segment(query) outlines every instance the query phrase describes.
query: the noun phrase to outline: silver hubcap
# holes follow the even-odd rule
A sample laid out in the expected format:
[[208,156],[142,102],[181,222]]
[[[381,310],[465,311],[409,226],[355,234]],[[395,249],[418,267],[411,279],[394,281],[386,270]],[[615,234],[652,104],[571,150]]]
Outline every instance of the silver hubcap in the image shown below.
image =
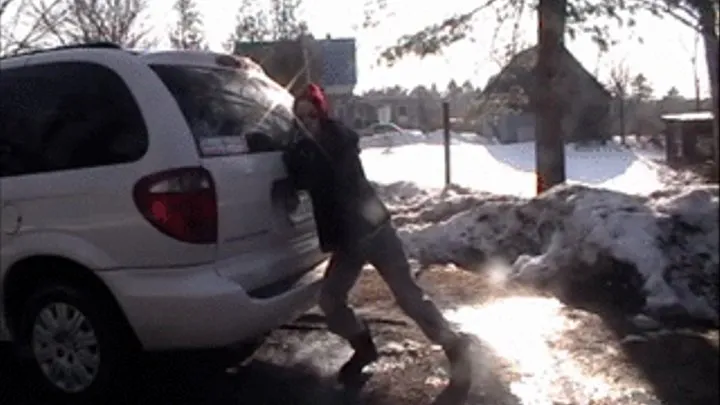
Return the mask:
[[45,376],[59,389],[68,393],[76,393],[87,389],[94,381],[99,370],[100,360],[99,344],[95,333],[88,319],[75,307],[65,303],[52,303],[41,310],[34,322],[32,336],[32,346],[35,358]]

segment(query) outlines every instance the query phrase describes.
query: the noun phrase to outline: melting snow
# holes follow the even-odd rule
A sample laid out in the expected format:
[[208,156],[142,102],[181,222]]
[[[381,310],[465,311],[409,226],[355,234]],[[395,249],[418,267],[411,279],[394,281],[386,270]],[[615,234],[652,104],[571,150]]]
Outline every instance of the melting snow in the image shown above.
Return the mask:
[[[616,346],[575,341],[575,334],[585,334],[584,328],[593,326],[592,322],[602,322],[597,320],[588,321],[592,316],[579,314],[577,310],[570,310],[555,298],[517,296],[498,299],[479,305],[463,306],[446,312],[446,316],[466,332],[478,336],[487,347],[504,362],[508,363],[514,377],[508,388],[518,401],[504,401],[499,398],[486,398],[487,403],[516,403],[530,405],[616,403],[651,404],[653,396],[640,384],[617,381],[609,375],[593,369],[588,363],[597,358],[615,357],[619,354]],[[583,346],[582,353],[577,353],[577,343]],[[638,396],[644,396],[640,402],[632,400]]]
[[631,283],[633,277],[638,278],[637,292],[644,300],[639,311],[654,315],[680,315],[718,322],[718,186],[664,187],[660,180],[659,166],[649,163],[646,157],[629,150],[613,146],[581,151],[569,145],[566,152],[569,183],[537,198],[527,198],[534,194],[534,153],[532,144],[484,145],[467,136],[456,136],[452,145],[453,179],[467,188],[456,186],[438,191],[443,175],[442,136],[409,135],[383,147],[388,138],[364,138],[363,159],[369,178],[380,183],[378,190],[393,212],[409,255],[422,263],[455,263],[470,268],[488,265],[488,260],[499,260],[508,264],[508,274],[513,280],[540,285],[559,285],[567,289],[618,270],[630,273],[623,283]]

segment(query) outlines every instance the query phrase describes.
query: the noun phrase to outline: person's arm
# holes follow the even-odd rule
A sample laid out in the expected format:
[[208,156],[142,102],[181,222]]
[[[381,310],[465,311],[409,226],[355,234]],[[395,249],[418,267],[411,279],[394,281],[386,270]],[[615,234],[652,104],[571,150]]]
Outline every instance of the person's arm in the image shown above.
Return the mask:
[[356,179],[359,177],[364,178],[365,176],[360,158],[359,135],[352,129],[339,122],[333,122],[331,129],[336,137],[335,150],[329,152],[334,164],[336,176],[340,179]]
[[318,147],[311,139],[305,138],[301,138],[297,141],[292,143],[283,153],[283,160],[287,169],[288,175],[296,189],[310,189],[317,180],[318,174],[317,163],[318,155]]

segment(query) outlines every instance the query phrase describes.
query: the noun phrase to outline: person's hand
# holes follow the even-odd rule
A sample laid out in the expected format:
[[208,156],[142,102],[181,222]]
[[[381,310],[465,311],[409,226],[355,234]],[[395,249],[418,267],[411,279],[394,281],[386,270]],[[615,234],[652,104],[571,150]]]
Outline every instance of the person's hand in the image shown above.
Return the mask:
[[314,141],[308,139],[304,139],[294,143],[283,154],[282,158],[289,176],[293,179],[293,182],[298,189],[307,189],[315,177],[313,173],[313,169],[315,156],[315,148]]
[[315,156],[317,146],[316,146],[314,141],[308,138],[300,138],[295,144],[293,150],[294,150],[294,154],[300,161],[307,162],[313,160]]

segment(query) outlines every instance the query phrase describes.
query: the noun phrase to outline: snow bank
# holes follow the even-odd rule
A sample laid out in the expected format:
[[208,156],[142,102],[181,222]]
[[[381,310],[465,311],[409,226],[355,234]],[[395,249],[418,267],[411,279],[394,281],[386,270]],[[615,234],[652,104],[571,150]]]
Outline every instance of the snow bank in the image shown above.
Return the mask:
[[516,282],[547,290],[566,300],[594,294],[598,300],[622,302],[623,309],[665,319],[690,317],[718,324],[719,285],[718,272],[718,186],[693,186],[666,189],[643,197],[578,185],[560,186],[534,199],[477,193],[456,186],[444,191],[421,190],[406,182],[377,187],[393,212],[409,256],[423,264],[452,262],[467,268],[479,269],[491,261],[501,260],[509,265],[509,278]]

